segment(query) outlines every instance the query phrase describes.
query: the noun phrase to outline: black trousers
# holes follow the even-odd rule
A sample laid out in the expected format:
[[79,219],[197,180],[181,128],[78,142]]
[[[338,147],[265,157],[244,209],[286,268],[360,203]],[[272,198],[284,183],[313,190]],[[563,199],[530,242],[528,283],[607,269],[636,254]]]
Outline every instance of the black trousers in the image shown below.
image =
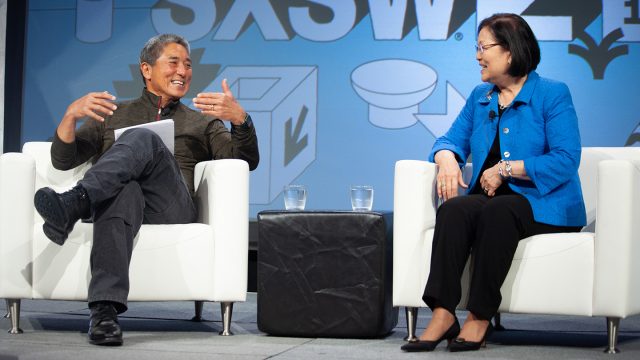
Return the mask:
[[142,224],[170,224],[195,222],[197,215],[196,208],[175,158],[156,134],[146,129],[134,129],[125,132],[118,140],[87,172],[79,183],[86,189],[91,203],[94,226],[93,233],[93,243],[90,260],[91,276],[88,297],[89,304],[101,301],[110,301],[115,303],[119,313],[126,311],[129,288],[129,266],[132,254],[134,239]]
[[500,289],[511,265],[519,240],[538,234],[580,231],[581,227],[566,227],[549,225],[535,222],[531,208],[526,198],[518,194],[510,194],[491,197],[482,194],[473,194],[453,198],[443,203],[437,211],[432,250],[430,274],[424,292],[423,299],[430,308],[442,307],[453,314],[461,298],[461,276],[469,256],[473,253],[469,299],[467,309],[481,319],[489,320],[495,315],[502,300]]

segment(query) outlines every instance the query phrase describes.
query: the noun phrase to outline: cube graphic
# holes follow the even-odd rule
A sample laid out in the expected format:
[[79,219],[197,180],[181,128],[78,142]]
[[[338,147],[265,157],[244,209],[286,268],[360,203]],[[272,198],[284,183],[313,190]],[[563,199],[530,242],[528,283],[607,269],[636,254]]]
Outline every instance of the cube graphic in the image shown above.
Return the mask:
[[317,114],[317,66],[229,66],[224,69],[207,89],[209,92],[213,86],[219,91],[222,80],[226,78],[231,90],[238,101],[251,116],[257,133],[260,153],[260,165],[250,174],[250,204],[269,204],[282,192],[283,188],[297,177],[315,160],[316,152]]

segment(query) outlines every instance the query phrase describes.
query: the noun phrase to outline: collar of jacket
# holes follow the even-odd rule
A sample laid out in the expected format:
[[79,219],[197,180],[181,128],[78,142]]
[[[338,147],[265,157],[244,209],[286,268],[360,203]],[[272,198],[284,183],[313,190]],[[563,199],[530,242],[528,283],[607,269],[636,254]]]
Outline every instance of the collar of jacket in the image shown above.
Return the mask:
[[[158,104],[160,100],[160,97],[152,93],[145,87],[144,87],[141,98],[147,103],[155,109],[158,109]],[[174,114],[177,108],[180,103],[180,99],[175,100],[171,100],[162,110],[161,114],[163,117]]]
[[[539,79],[539,75],[535,71],[531,71],[528,75],[527,79],[524,84],[522,88],[516,97],[513,101],[513,107],[517,106],[520,104],[526,104],[530,101],[534,91],[536,85]],[[486,105],[490,103],[494,94],[496,94],[499,92],[498,87],[494,85],[486,94],[486,95],[479,98],[478,102],[481,104]],[[497,102],[497,94],[496,96],[496,104]]]

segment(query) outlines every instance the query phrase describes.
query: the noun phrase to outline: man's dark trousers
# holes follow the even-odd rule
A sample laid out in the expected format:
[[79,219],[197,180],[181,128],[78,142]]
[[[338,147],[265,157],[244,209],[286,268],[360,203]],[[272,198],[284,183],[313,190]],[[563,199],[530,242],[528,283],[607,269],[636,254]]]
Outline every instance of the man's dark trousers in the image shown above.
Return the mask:
[[133,247],[133,241],[142,224],[174,224],[195,222],[197,215],[195,206],[175,158],[156,134],[146,129],[133,129],[125,132],[120,137],[87,172],[79,183],[85,188],[91,202],[94,227],[90,264],[92,277],[89,286],[88,302],[107,301],[115,302],[119,313],[126,311],[129,288],[129,268]]

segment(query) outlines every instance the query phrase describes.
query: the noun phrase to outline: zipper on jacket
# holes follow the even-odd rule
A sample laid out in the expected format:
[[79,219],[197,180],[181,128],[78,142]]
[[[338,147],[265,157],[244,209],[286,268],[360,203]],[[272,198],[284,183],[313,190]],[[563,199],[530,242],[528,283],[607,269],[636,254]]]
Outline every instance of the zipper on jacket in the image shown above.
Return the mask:
[[156,117],[156,121],[160,120],[161,114],[161,109],[162,111],[161,105],[162,97],[160,97],[158,103],[158,111]]

